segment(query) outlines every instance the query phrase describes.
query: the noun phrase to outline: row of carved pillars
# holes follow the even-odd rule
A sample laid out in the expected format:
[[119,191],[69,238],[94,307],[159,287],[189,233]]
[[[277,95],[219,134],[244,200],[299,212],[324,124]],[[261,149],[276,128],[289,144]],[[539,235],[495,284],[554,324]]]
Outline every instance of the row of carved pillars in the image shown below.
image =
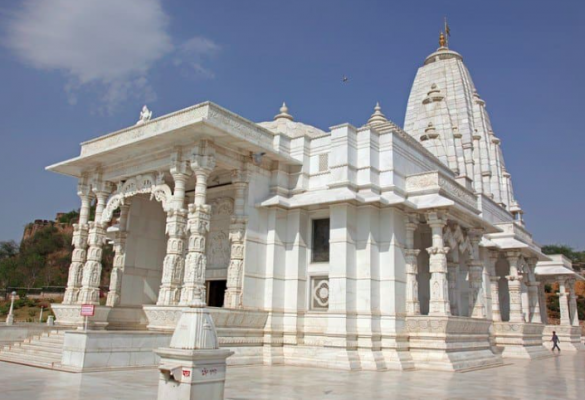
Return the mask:
[[[215,167],[215,151],[207,142],[201,142],[193,151],[189,162],[182,160],[180,152],[173,156],[170,171],[175,183],[175,188],[167,211],[166,232],[168,236],[166,253],[163,263],[163,270],[157,306],[180,305],[201,306],[205,304],[206,236],[210,227],[211,206],[206,203],[207,179]],[[64,304],[99,304],[99,286],[101,275],[101,257],[106,238],[105,225],[99,222],[112,186],[97,179],[92,188],[84,178],[77,189],[82,202],[79,223],[74,226],[73,252]],[[224,306],[234,308],[241,307],[244,239],[247,220],[245,216],[245,196],[247,188],[247,170],[237,170],[232,173],[232,181],[235,191],[235,209],[230,228],[231,253]],[[121,206],[119,229],[113,236],[115,257],[110,282],[110,288],[106,304],[112,307],[119,305],[122,276],[124,268],[127,219],[130,203],[127,199]],[[193,174],[195,178],[195,191],[194,202],[185,209],[185,184]],[[88,222],[90,204],[94,193],[97,198],[95,221]],[[188,243],[186,258],[184,250],[186,239]]]
[[[87,176],[81,179],[78,185],[78,194],[81,199],[81,209],[78,223],[74,225],[73,242],[74,248],[72,256],[72,261],[69,271],[67,288],[64,297],[63,304],[99,304],[99,290],[102,266],[101,262],[103,247],[106,241],[106,227],[101,222],[101,216],[105,208],[107,199],[111,191],[111,184],[102,180],[99,172],[91,184]],[[94,221],[89,221],[91,200],[97,198]]]
[[[456,315],[458,313],[455,298],[457,287],[457,280],[458,268],[454,261],[448,262],[447,254],[451,251],[445,244],[443,234],[444,229],[447,224],[446,216],[439,211],[431,211],[426,214],[427,223],[431,229],[432,239],[432,246],[426,249],[430,256],[429,260],[430,286],[429,315],[438,316]],[[405,248],[406,270],[406,309],[407,315],[420,315],[420,303],[418,297],[418,267],[417,258],[420,251],[414,247],[414,235],[419,222],[419,216],[415,214],[406,215],[406,244]],[[483,264],[479,256],[479,242],[481,238],[480,234],[474,232],[470,235],[471,243],[471,248],[469,260],[471,295],[470,300],[470,308],[474,318],[485,318],[485,310],[482,289]]]
[[[429,316],[446,316],[459,314],[457,296],[457,280],[459,265],[458,252],[445,245],[443,233],[447,222],[445,215],[435,211],[426,213],[426,220],[432,232],[432,246],[426,249],[429,254],[430,289]],[[523,260],[520,251],[506,251],[504,254],[510,266],[509,275],[507,275],[510,303],[510,322],[526,322],[541,323],[539,285],[534,276],[535,259],[527,260],[524,272],[520,264]],[[479,243],[482,235],[480,230],[470,230],[469,234],[470,246],[468,261],[470,288],[470,309],[472,318],[487,318],[488,310],[483,290],[484,263],[480,255]],[[406,217],[406,238],[405,249],[406,271],[406,315],[420,315],[420,303],[418,297],[418,273],[417,256],[421,250],[415,248],[414,237],[419,221],[419,215],[409,213]],[[499,284],[495,269],[499,255],[499,251],[489,250],[488,272],[490,279],[492,317],[493,321],[502,321],[499,300]],[[523,289],[525,290],[528,300],[523,307]],[[454,253],[447,257],[450,251]]]
[[[543,319],[540,305],[542,288],[539,282],[535,279],[534,271],[536,266],[536,259],[532,258],[525,260],[522,256],[520,250],[509,250],[502,253],[509,264],[509,273],[505,277],[508,283],[509,301],[509,322],[521,322],[542,323]],[[488,270],[490,279],[492,310],[492,320],[496,322],[502,322],[502,315],[500,301],[500,292],[499,277],[496,272],[496,264],[500,256],[499,252],[495,250],[490,250],[488,257]],[[523,301],[523,294],[526,294],[527,301]]]

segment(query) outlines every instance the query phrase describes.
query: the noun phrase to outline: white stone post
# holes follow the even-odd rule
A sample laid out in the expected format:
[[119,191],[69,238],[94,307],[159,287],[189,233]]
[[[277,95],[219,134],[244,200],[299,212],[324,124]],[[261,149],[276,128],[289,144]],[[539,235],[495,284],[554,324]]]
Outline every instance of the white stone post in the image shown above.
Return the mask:
[[188,227],[190,234],[188,248],[188,252],[185,263],[185,271],[180,305],[198,305],[205,304],[206,297],[205,286],[206,256],[206,235],[209,230],[211,211],[211,206],[206,203],[207,180],[210,174],[215,167],[215,152],[204,142],[194,149],[191,161],[191,165],[196,177],[194,204],[189,204],[188,217]]
[[418,224],[418,216],[415,214],[411,215],[407,215],[405,219],[406,227],[406,246],[405,250],[406,272],[406,311],[407,315],[420,315],[420,304],[418,296],[418,282],[417,278],[418,272],[417,257],[420,251],[420,250],[414,248],[414,234]]
[[521,284],[522,276],[518,268],[520,253],[519,251],[506,251],[506,257],[509,263],[510,273],[506,278],[508,279],[509,297],[510,299],[509,322],[525,322],[522,307],[522,301]]
[[6,319],[6,325],[13,325],[14,323],[14,316],[13,312],[14,306],[14,302],[16,297],[16,293],[14,290],[11,294],[11,303],[8,315]]
[[526,282],[529,299],[529,306],[530,310],[529,314],[529,321],[533,323],[542,323],[541,311],[540,304],[540,297],[539,292],[540,282],[536,281],[535,271],[537,260],[536,258],[531,258],[527,260],[528,265],[530,281]]
[[545,290],[544,286],[548,283],[545,281],[541,281],[540,283],[539,281],[538,291],[539,303],[540,309],[539,307],[541,319],[543,324],[548,324],[548,319],[547,308]]
[[449,290],[449,297],[450,309],[451,315],[455,316],[459,315],[459,302],[458,295],[457,280],[459,272],[459,261],[455,251],[451,250],[451,258],[448,257],[447,264],[447,275]]
[[443,237],[443,229],[446,224],[446,219],[438,211],[432,211],[427,214],[428,223],[432,231],[432,247],[426,249],[430,255],[429,268],[431,274],[430,283],[430,292],[429,315],[442,316],[450,316],[450,311],[447,274],[447,262],[446,258],[449,248],[444,246]]
[[564,325],[567,326],[571,325],[569,308],[568,301],[568,297],[566,291],[567,282],[562,278],[559,282],[559,302],[560,314],[561,318],[560,319],[560,325]]
[[498,251],[490,250],[488,258],[489,266],[490,285],[491,291],[492,313],[492,320],[495,322],[500,322],[502,321],[500,309],[499,294],[499,277],[496,272],[496,265],[499,255]]
[[175,183],[171,205],[167,213],[166,228],[166,233],[168,236],[166,254],[163,263],[163,270],[157,305],[163,306],[176,305],[180,302],[181,284],[185,262],[184,258],[185,236],[187,228],[187,211],[184,204],[185,200],[185,184],[191,173],[185,161],[181,161],[178,152],[172,162],[173,164],[170,171]]
[[127,235],[127,228],[128,214],[130,207],[130,199],[125,199],[124,204],[120,204],[120,216],[118,224],[119,230],[115,232],[113,240],[114,244],[113,247],[115,255],[113,262],[113,267],[111,272],[109,290],[106,302],[106,306],[114,307],[120,304],[122,277],[124,271],[126,250],[125,247]]
[[577,297],[575,293],[575,280],[568,280],[569,292],[569,304],[571,324],[573,326],[579,326],[578,310],[577,305]]
[[484,264],[480,257],[479,243],[482,236],[482,230],[473,230],[469,232],[472,249],[471,254],[471,258],[469,262],[469,277],[471,288],[470,304],[471,314],[472,318],[486,318],[486,308],[483,302],[484,298],[483,293],[483,272]]
[[180,301],[188,307],[182,313],[174,331],[169,347],[156,350],[161,359],[159,367],[159,382],[158,399],[206,399],[210,400],[223,399],[226,371],[226,359],[234,353],[225,349],[220,349],[216,331],[212,318],[206,308],[204,283],[206,262],[205,253],[205,235],[209,228],[210,206],[206,204],[207,178],[215,166],[214,152],[205,141],[194,148],[191,164],[197,178],[194,204],[189,206],[189,227],[191,234],[189,241],[189,253],[186,260],[185,283]]
[[103,250],[103,245],[106,243],[105,226],[101,221],[101,216],[106,205],[106,201],[111,190],[111,186],[109,183],[99,180],[94,188],[93,188],[97,198],[96,208],[94,221],[89,223],[89,236],[88,240],[89,248],[86,262],[83,269],[82,282],[82,287],[79,294],[78,304],[90,304],[99,305],[99,298],[101,274],[102,266],[101,262]]
[[232,173],[232,182],[235,191],[234,202],[234,213],[231,219],[229,239],[231,243],[230,261],[227,276],[227,289],[225,293],[224,308],[241,308],[242,304],[242,286],[244,258],[244,241],[246,229],[247,219],[245,215],[246,193],[248,184],[248,174],[246,170],[234,170]]
[[63,304],[76,304],[82,283],[82,278],[83,270],[87,255],[88,239],[88,232],[89,230],[88,223],[90,211],[91,195],[91,188],[89,183],[87,177],[83,177],[78,184],[77,193],[81,199],[81,207],[78,222],[72,226],[74,227],[72,242],[74,248],[72,254],[71,264],[69,268],[67,287],[64,295]]
[[530,305],[531,309],[530,318],[530,322],[535,323],[542,323],[540,308],[539,290],[540,282],[533,281],[535,282],[527,282],[529,297],[530,295]]

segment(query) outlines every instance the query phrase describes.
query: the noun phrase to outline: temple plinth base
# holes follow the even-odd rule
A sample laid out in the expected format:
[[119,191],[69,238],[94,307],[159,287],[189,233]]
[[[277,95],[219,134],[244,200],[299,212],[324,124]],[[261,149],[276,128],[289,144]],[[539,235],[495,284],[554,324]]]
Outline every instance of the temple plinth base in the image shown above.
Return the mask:
[[474,369],[498,366],[503,364],[501,357],[492,352],[490,344],[490,332],[491,321],[464,317],[444,316],[424,316],[411,316],[406,318],[406,329],[409,335],[410,352],[416,368],[459,372]]
[[547,357],[551,356],[550,352],[543,346],[542,334],[545,326],[541,324],[518,322],[494,322],[494,332],[496,345],[502,352],[502,357],[507,358],[524,358],[533,359]]
[[560,350],[573,351],[585,351],[585,347],[582,342],[581,337],[581,327],[577,326],[548,325],[546,325],[543,332],[543,342],[546,347],[552,348],[553,345],[551,341],[553,331],[555,331],[560,340],[559,344]]
[[[71,305],[61,304],[52,304],[51,308],[56,318],[55,325],[83,329],[85,320],[83,316],[81,316],[81,309],[82,305],[78,304]],[[88,329],[93,330],[104,330],[108,325],[108,317],[112,307],[102,306],[95,306],[95,313],[93,317],[88,317]]]

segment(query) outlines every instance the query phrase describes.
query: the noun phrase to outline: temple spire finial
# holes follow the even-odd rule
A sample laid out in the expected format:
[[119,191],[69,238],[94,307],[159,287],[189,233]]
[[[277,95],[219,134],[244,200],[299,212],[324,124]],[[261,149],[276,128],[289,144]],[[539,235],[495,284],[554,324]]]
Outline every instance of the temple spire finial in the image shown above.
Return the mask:
[[275,116],[274,119],[275,120],[282,118],[287,119],[292,121],[293,119],[292,114],[291,116],[288,112],[288,107],[287,107],[285,102],[284,101],[279,111],[281,112]]
[[444,33],[441,31],[440,30],[439,42],[440,48],[446,48],[446,41]]
[[369,119],[367,123],[369,125],[375,125],[387,122],[387,118],[385,116],[382,112],[380,107],[379,102],[377,102],[375,107],[374,108],[374,112]]

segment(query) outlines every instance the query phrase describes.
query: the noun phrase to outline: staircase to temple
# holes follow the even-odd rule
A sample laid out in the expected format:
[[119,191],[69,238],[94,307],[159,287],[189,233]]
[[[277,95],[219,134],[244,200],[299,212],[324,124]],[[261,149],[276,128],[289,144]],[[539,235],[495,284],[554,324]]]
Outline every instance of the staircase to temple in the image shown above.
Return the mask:
[[61,365],[65,333],[62,331],[55,330],[50,332],[46,332],[36,336],[26,339],[22,342],[18,342],[11,345],[5,346],[0,350],[0,361],[8,362],[44,368],[55,369],[59,369]]

